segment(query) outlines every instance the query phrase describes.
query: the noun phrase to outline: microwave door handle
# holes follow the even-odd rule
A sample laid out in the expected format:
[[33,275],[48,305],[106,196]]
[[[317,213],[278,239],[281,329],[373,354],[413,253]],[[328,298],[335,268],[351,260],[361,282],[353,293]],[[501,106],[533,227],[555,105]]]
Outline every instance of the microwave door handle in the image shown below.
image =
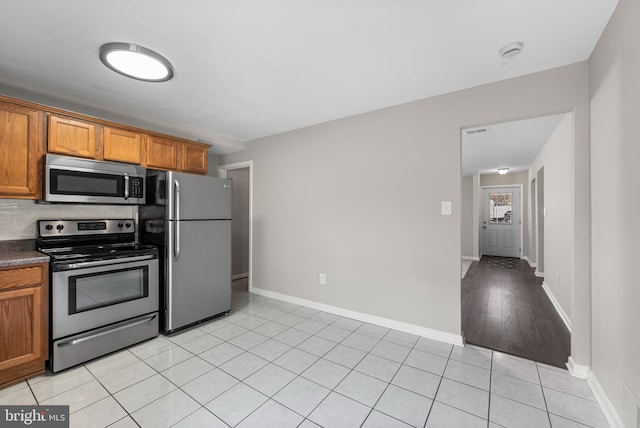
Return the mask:
[[180,256],[180,193],[180,186],[178,181],[174,179],[174,208],[175,216],[173,224],[174,224],[174,260],[178,260]]
[[130,178],[127,173],[124,173],[124,198],[126,201],[129,197],[129,182]]

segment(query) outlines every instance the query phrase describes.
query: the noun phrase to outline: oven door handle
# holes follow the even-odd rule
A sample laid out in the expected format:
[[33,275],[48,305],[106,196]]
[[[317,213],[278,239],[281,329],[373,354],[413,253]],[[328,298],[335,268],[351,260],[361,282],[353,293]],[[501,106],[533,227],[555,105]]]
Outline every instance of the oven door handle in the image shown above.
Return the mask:
[[64,270],[78,269],[80,268],[100,266],[119,264],[137,261],[148,260],[156,258],[156,256],[150,253],[149,255],[120,258],[111,259],[77,263],[68,263],[59,262],[54,264],[57,271]]
[[61,347],[77,345],[84,342],[98,338],[105,335],[114,333],[114,332],[126,329],[138,325],[149,322],[156,318],[158,314],[154,314],[148,317],[126,324],[113,329],[107,329],[98,333],[80,338],[63,342],[59,342],[56,346]]

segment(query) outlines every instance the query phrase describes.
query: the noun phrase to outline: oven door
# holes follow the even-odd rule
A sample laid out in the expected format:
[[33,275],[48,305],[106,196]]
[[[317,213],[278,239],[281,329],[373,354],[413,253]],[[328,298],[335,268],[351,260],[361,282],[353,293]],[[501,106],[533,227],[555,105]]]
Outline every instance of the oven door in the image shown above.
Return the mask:
[[123,259],[96,261],[76,264],[74,269],[56,270],[56,263],[53,267],[51,296],[52,300],[52,339],[57,339],[114,323],[145,314],[158,311],[159,303],[158,258],[139,261],[140,257],[134,257],[135,261],[127,261]]

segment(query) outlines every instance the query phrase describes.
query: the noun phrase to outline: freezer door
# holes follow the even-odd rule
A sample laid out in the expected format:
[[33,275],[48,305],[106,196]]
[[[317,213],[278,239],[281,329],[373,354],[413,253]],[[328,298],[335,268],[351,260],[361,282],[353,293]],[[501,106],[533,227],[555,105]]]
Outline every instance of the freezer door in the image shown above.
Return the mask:
[[167,272],[165,288],[165,331],[169,332],[230,310],[231,306],[231,220],[215,220],[213,221],[168,221],[169,236],[167,248]]
[[214,177],[172,172],[166,172],[167,198],[167,218],[173,220],[227,219],[231,219],[232,184],[230,179],[225,179]]

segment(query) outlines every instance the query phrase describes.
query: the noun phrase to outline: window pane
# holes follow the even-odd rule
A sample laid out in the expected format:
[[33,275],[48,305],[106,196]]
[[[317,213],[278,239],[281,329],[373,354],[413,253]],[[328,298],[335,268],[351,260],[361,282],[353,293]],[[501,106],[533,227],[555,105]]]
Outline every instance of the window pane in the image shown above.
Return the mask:
[[489,196],[490,201],[489,214],[489,222],[493,224],[513,224],[512,215],[512,195],[511,191],[506,193],[490,193]]

